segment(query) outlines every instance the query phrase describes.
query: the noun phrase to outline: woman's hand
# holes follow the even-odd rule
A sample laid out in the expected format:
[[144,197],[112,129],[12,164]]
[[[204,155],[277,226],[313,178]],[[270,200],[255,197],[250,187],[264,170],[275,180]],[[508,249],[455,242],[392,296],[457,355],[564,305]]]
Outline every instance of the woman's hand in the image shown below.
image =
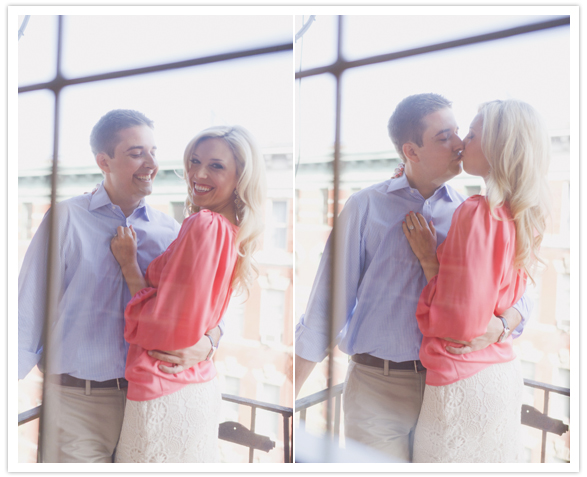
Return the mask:
[[140,290],[146,287],[147,283],[139,267],[137,259],[137,240],[135,231],[132,226],[128,227],[118,226],[117,233],[111,241],[111,250],[115,258],[118,262],[132,297]]
[[130,227],[125,227],[119,226],[116,234],[111,241],[111,250],[115,258],[118,262],[122,270],[129,266],[133,266],[137,261],[137,244],[136,233],[131,225]]
[[428,282],[433,277],[438,274],[439,265],[436,253],[437,243],[437,237],[435,228],[432,221],[428,224],[422,214],[410,212],[406,215],[406,219],[402,224],[402,228],[414,253],[420,262]]

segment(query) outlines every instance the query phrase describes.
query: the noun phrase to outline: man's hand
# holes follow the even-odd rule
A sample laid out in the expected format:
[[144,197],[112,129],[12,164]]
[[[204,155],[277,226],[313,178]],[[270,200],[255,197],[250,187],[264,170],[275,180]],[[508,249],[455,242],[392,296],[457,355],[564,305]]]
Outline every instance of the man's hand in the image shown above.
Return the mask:
[[[164,351],[152,350],[147,353],[154,358],[170,364],[170,367],[160,363],[159,369],[164,372],[170,374],[176,374],[180,372],[192,367],[206,359],[212,347],[210,340],[207,336],[203,336],[196,344],[191,347],[179,350],[169,351]],[[216,327],[209,332],[216,345],[220,338],[220,331],[218,327]]]
[[[447,346],[446,350],[450,353],[457,355],[465,354],[483,349],[497,341],[501,335],[504,329],[502,321],[495,316],[492,316],[484,335],[475,338],[469,342],[455,340],[448,338],[443,338],[446,340],[463,345],[463,347],[457,347]],[[507,320],[510,333],[520,324],[522,318],[519,312],[515,308],[510,308],[501,315]]]

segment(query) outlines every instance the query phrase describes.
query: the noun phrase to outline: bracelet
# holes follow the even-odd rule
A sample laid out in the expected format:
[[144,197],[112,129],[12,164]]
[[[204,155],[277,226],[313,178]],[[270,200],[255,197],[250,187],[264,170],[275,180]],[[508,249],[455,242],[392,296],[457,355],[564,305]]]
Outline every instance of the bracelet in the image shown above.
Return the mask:
[[499,343],[503,342],[508,336],[510,330],[507,322],[503,316],[498,316],[497,318],[501,319],[504,329],[497,341]]
[[207,336],[209,339],[212,347],[205,360],[206,361],[210,361],[214,355],[218,347],[218,344],[215,344],[212,338],[209,334],[206,333],[205,336]]

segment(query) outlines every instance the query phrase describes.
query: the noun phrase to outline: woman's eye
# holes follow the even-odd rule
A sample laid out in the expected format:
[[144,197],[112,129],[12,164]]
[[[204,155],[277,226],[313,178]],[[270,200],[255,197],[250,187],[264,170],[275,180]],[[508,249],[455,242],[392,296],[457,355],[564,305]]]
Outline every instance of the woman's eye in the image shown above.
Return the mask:
[[225,169],[223,168],[225,167],[220,164],[216,164],[218,163],[214,164],[213,163],[213,167],[217,169]]
[[198,159],[194,158],[193,158],[189,161],[193,164],[195,164],[199,163]]

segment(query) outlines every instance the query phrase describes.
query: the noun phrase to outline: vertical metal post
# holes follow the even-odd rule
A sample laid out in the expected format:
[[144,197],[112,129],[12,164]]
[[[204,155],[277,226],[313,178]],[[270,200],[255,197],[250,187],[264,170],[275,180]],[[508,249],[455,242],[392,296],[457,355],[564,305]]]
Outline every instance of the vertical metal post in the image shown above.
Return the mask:
[[[255,433],[256,413],[256,406],[253,405],[251,408],[251,421],[250,428],[251,432]],[[249,448],[249,463],[253,463],[254,453],[254,448],[250,447]]]
[[[336,80],[336,98],[335,135],[333,169],[333,225],[331,237],[331,246],[332,248],[330,270],[331,275],[330,302],[329,350],[328,357],[328,375],[327,382],[328,396],[327,401],[326,436],[325,443],[327,447],[325,454],[325,462],[331,462],[330,456],[331,442],[330,436],[333,424],[332,400],[333,376],[334,371],[333,348],[332,344],[335,337],[335,332],[334,327],[338,310],[337,301],[337,296],[338,284],[342,278],[338,276],[337,270],[338,260],[337,261],[339,244],[337,227],[340,178],[340,146],[341,104],[341,76],[342,72],[338,68],[333,72]],[[337,63],[343,62],[342,51],[342,29],[343,21],[342,16],[338,16],[337,59]]]
[[[546,447],[547,435],[547,431],[543,429],[542,431],[541,454],[541,463],[545,463]],[[548,417],[549,397],[549,391],[545,389],[544,392],[544,399],[543,414]]]
[[290,461],[289,436],[289,419],[287,415],[282,415],[283,421],[284,435],[283,433],[284,441],[284,463],[288,463]]
[[[53,155],[51,179],[51,197],[50,201],[48,250],[47,265],[47,278],[45,319],[43,330],[43,343],[44,375],[42,391],[43,402],[46,403],[47,376],[52,367],[53,356],[50,348],[52,325],[55,319],[55,311],[57,307],[57,283],[52,277],[59,245],[56,238],[57,217],[56,208],[59,144],[60,91],[61,87],[58,81],[62,78],[61,71],[61,64],[63,29],[63,18],[60,14],[58,18],[57,43],[56,84],[52,89],[55,95],[54,114],[54,134]],[[40,461],[43,444],[47,434],[53,431],[46,426],[48,411],[47,406],[43,406],[41,410],[39,432],[39,451],[38,456]],[[51,439],[55,439],[55,435]]]

